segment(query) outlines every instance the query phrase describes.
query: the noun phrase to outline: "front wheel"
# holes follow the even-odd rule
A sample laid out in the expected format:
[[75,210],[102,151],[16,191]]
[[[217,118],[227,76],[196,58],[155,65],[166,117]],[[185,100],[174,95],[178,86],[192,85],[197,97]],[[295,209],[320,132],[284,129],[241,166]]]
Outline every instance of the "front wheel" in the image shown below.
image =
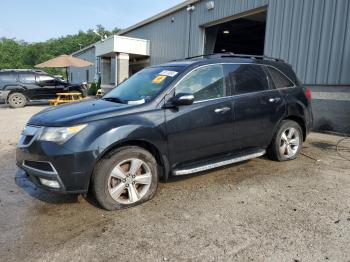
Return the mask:
[[8,102],[11,108],[20,108],[25,106],[27,102],[27,100],[26,96],[21,93],[20,93],[14,92],[16,93],[11,93],[8,98]]
[[120,148],[106,156],[98,163],[93,175],[92,188],[94,194],[97,200],[102,207],[108,210],[120,209],[134,206],[142,203],[152,198],[156,191],[158,184],[158,175],[157,162],[151,153],[141,148],[134,146],[129,146],[127,147]]
[[294,121],[290,120],[283,120],[280,125],[277,132],[274,137],[272,142],[267,151],[269,158],[273,160],[282,161],[292,160],[296,158],[300,152],[302,147],[303,139],[303,135],[302,130],[299,124]]

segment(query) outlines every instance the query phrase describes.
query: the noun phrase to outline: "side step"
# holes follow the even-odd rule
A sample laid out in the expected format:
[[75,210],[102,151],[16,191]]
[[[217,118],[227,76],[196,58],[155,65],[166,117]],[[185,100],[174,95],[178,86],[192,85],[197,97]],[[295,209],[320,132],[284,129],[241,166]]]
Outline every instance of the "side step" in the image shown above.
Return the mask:
[[228,165],[239,162],[259,157],[265,154],[266,150],[262,149],[258,150],[253,153],[245,155],[235,156],[231,158],[226,158],[221,160],[221,161],[209,163],[205,165],[201,165],[192,167],[187,167],[189,168],[175,170],[173,171],[173,175],[178,176],[190,174],[200,172],[207,170],[212,169],[223,166]]

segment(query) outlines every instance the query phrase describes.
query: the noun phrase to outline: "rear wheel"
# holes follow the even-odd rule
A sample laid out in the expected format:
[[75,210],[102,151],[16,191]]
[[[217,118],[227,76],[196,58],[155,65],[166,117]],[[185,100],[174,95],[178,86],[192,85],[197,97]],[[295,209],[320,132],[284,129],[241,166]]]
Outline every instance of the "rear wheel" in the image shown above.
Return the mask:
[[267,151],[269,158],[274,160],[281,161],[291,160],[295,159],[298,155],[302,147],[303,137],[302,129],[299,124],[291,120],[285,120],[281,122],[281,123],[276,134],[275,135],[272,142]]
[[14,92],[16,93],[11,93],[8,98],[8,102],[10,106],[10,107],[15,108],[20,108],[25,106],[27,102],[27,100],[25,96],[21,93],[20,93]]
[[98,164],[93,174],[92,189],[97,200],[102,207],[108,210],[120,209],[134,206],[142,203],[152,198],[156,191],[158,184],[158,174],[157,163],[152,154],[145,150],[135,146],[129,146],[118,149],[101,160]]

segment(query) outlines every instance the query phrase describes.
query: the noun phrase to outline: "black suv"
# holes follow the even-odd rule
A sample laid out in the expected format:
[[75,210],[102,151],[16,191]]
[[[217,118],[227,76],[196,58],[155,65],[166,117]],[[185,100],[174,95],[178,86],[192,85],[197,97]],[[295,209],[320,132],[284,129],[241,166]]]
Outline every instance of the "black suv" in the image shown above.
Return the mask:
[[8,103],[13,108],[24,107],[29,101],[56,98],[56,93],[72,91],[81,92],[84,96],[86,93],[84,85],[72,85],[58,78],[56,78],[40,70],[14,70],[0,70],[0,100],[3,100]]
[[296,158],[311,127],[313,119],[310,105],[311,94],[309,89],[302,87],[290,65],[280,60],[264,57],[227,54],[217,54],[167,63],[162,65],[149,67],[137,73],[98,100],[80,102],[47,109],[35,115],[30,119],[21,136],[17,150],[17,165],[24,170],[36,185],[55,191],[74,193],[87,193],[90,188],[101,206],[109,210],[118,209],[139,204],[152,198],[155,193],[160,176],[166,181],[169,175],[179,176],[199,172],[261,156],[266,153],[271,159],[279,161],[291,160]]

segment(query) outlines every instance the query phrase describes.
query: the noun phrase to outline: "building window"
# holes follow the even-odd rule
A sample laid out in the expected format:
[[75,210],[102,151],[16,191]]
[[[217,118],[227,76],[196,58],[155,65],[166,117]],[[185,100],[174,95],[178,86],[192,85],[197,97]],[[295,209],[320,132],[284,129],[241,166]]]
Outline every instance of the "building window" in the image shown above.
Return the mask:
[[86,70],[86,82],[89,82],[89,70]]
[[71,72],[70,76],[71,74],[71,82],[73,82],[73,73]]

